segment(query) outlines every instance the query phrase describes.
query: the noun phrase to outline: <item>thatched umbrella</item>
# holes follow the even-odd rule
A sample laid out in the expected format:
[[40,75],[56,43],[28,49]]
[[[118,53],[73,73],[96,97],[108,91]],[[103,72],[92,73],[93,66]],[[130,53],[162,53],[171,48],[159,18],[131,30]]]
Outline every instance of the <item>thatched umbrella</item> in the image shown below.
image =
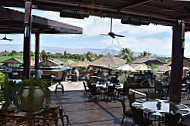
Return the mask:
[[69,67],[72,63],[76,63],[74,61],[70,60],[67,61],[63,64],[65,65],[69,65]]
[[100,69],[112,71],[114,69],[112,69],[108,67],[103,65],[92,64],[88,66],[91,67]]
[[144,56],[146,57],[139,58],[133,61],[132,63],[135,64],[144,64],[142,63],[149,64],[161,64],[159,65],[165,64],[165,63],[151,56]]
[[92,62],[93,64],[102,65],[109,67],[119,67],[125,64],[127,62],[124,60],[109,54],[105,55],[105,56],[98,59]]
[[77,67],[88,67],[90,65],[88,63],[81,61],[77,61],[79,62],[75,62],[71,64],[70,65],[70,66]]
[[46,67],[55,66],[61,66],[59,64],[51,60],[46,60],[41,62],[40,61],[39,66],[48,66]]
[[157,68],[153,70],[156,71],[166,71],[164,72],[169,71],[171,70],[171,66],[166,66],[162,65],[164,66],[160,66]]
[[[184,58],[183,61],[183,67],[190,67],[190,59],[188,58]],[[171,66],[172,64],[171,60],[170,62],[169,62],[166,64],[163,65]]]
[[133,68],[136,70],[150,70],[146,64],[132,64]]
[[15,58],[12,58],[8,59],[0,63],[11,64],[23,64],[23,62]]
[[136,71],[133,67],[128,64],[124,64],[126,65],[121,66],[118,68],[116,69],[120,70],[129,71],[135,72]]
[[190,67],[190,59],[188,58],[184,58],[183,61],[183,66],[186,67]]

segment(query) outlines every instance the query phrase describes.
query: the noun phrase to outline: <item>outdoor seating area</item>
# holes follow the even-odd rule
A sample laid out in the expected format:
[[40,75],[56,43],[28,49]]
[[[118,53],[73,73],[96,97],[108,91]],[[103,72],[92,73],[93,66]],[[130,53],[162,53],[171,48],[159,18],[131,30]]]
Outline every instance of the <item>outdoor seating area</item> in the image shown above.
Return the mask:
[[[54,103],[62,105],[64,109],[66,114],[69,115],[69,120],[72,125],[82,125],[80,126],[87,125],[123,125],[128,126],[135,124],[142,124],[142,121],[145,121],[144,118],[150,119],[150,122],[154,125],[161,125],[165,123],[168,123],[165,118],[164,113],[181,113],[181,124],[183,123],[187,124],[189,117],[190,109],[188,105],[189,100],[183,99],[181,104],[170,103],[168,100],[151,99],[147,99],[146,94],[142,95],[131,89],[128,96],[124,100],[122,96],[114,99],[116,100],[111,99],[107,100],[107,98],[102,97],[101,94],[86,92],[88,95],[84,94],[84,90],[78,90],[69,90],[65,92],[62,98],[61,92],[52,95],[55,99]],[[140,113],[143,114],[142,120],[139,120],[141,116],[136,114],[139,109]],[[147,89],[142,89],[137,91],[142,93]],[[98,95],[96,99],[92,99],[91,95],[95,96]],[[132,110],[136,108],[138,108],[138,110],[134,110],[135,112]],[[65,86],[69,84],[64,83]],[[135,117],[132,116],[135,113]],[[183,122],[184,119],[187,122]],[[149,123],[148,121],[143,123]],[[77,83],[76,81],[72,83]]]
[[[170,81],[169,76],[157,76],[149,70],[146,70],[138,72],[134,71],[128,72],[123,71],[117,72],[110,69],[94,68],[95,69],[87,68],[69,68],[65,69],[56,68],[46,70],[45,67],[37,72],[39,77],[48,82],[48,86],[52,93],[51,96],[51,101],[53,106],[57,106],[56,110],[56,114],[52,115],[50,111],[48,110],[50,116],[36,115],[26,115],[27,113],[22,114],[20,102],[16,104],[14,109],[7,113],[2,113],[2,119],[1,124],[9,124],[6,122],[14,123],[18,125],[25,124],[28,120],[37,125],[38,123],[46,125],[87,125],[85,124],[94,125],[102,124],[109,125],[130,125],[134,124],[155,125],[161,125],[167,122],[168,117],[164,115],[168,113],[176,114],[180,114],[180,120],[176,123],[188,123],[190,113],[189,98],[189,82],[188,78],[184,78],[182,89],[181,103],[173,102],[169,100],[169,85]],[[3,72],[7,75],[7,79],[13,89],[24,79],[22,78],[10,76],[11,71],[18,72],[22,71],[22,67],[8,67],[12,69],[7,71],[4,66]],[[81,76],[82,72],[85,76],[77,81],[74,79],[69,79],[71,75],[74,78],[75,70],[78,69]],[[12,102],[19,97],[16,95],[10,99]],[[45,119],[50,120],[49,124],[42,123]],[[105,118],[98,120],[99,116],[103,114]],[[84,114],[90,114],[91,118],[89,120],[87,115]],[[42,109],[41,111],[43,114],[46,109]],[[84,107],[89,107],[89,110],[88,110]],[[3,119],[6,116],[7,121]],[[36,76],[33,71],[33,76]],[[96,108],[92,108],[93,105]],[[38,122],[39,120],[43,121]]]
[[[190,19],[190,1],[179,0],[94,0],[6,0],[0,0],[0,34],[4,34],[0,41],[0,82],[0,126],[120,126],[163,126],[190,126],[190,60],[190,56],[188,52],[185,48],[189,49],[189,43]],[[68,24],[63,22],[75,24],[76,26]]]

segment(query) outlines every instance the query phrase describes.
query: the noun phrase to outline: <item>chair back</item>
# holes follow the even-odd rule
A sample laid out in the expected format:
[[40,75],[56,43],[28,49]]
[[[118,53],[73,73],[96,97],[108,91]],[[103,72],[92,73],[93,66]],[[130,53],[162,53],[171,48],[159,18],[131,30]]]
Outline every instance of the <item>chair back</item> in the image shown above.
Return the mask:
[[89,85],[89,89],[92,94],[92,95],[96,95],[97,91],[95,90],[97,90],[96,85]]
[[135,97],[135,93],[133,92],[134,93],[130,93],[128,94],[129,104],[130,108],[131,107],[133,102],[135,102],[136,98]]
[[148,81],[146,80],[142,82],[142,85],[145,87],[149,88],[150,86]]
[[151,92],[147,93],[146,94],[147,99],[156,99],[157,97],[157,93],[151,93],[153,92],[149,93]]
[[128,77],[127,81],[128,79],[128,83],[135,83],[135,78],[133,77]]
[[49,83],[47,84],[51,86],[51,74],[44,74],[40,76],[42,77],[41,78],[47,81]]
[[129,91],[130,87],[126,85],[124,85],[123,90],[123,95],[128,95],[129,93]]
[[87,90],[87,86],[85,82],[83,80],[83,85],[86,92]]
[[162,91],[163,89],[162,90],[162,86],[161,82],[157,81],[155,81],[154,86],[155,90],[158,91]]
[[165,126],[178,126],[180,122],[181,118],[181,114],[179,114],[179,113],[174,115],[170,113],[166,113],[165,116]]
[[143,121],[144,119],[143,114],[143,110],[142,109],[138,109],[134,107],[131,107],[132,117],[133,115],[133,120],[135,124],[140,126],[143,125]]
[[110,96],[114,96],[115,92],[114,94],[115,90],[115,86],[108,86],[108,91],[107,95]]

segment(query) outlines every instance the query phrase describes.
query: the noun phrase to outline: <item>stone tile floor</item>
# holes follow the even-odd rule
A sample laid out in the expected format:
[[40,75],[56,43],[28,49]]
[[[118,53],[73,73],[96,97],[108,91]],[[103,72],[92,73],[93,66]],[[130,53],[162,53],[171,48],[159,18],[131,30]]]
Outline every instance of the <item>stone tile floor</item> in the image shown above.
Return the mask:
[[[121,125],[121,121],[123,116],[122,107],[121,103],[118,101],[107,101],[104,99],[99,98],[98,100],[89,100],[89,97],[85,96],[84,93],[82,82],[78,82],[66,83],[64,82],[63,84],[65,88],[65,91],[63,95],[60,90],[56,93],[52,93],[52,103],[55,104],[59,105],[64,109],[64,113],[68,115],[69,117],[70,124],[73,126],[117,126]],[[125,119],[124,125],[128,126],[132,124],[133,124],[132,118],[127,118],[129,119]],[[185,104],[189,104],[190,102],[190,97],[188,100],[182,99],[182,103]],[[141,98],[145,98],[145,96],[139,95],[137,93],[136,97],[140,99]],[[141,92],[145,92],[148,90],[146,89],[136,89]],[[127,109],[129,109],[127,97],[126,99],[126,104]],[[52,86],[52,90],[53,92],[53,88]]]

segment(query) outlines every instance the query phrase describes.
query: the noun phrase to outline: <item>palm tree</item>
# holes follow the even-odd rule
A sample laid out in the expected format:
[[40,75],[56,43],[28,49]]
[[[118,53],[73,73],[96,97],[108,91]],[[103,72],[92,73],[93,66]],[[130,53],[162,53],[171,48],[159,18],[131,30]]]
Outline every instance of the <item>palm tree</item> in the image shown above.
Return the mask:
[[42,61],[47,60],[46,52],[43,50],[42,51],[40,54],[40,58]]
[[129,63],[134,60],[134,58],[133,53],[134,53],[131,49],[127,48],[122,48],[122,50],[120,52],[118,56],[122,59],[126,60],[127,63]]
[[68,58],[67,57],[67,52],[65,50],[64,52],[63,56],[64,54],[64,59]]
[[95,56],[93,53],[88,51],[88,52],[84,54],[85,58],[85,60],[87,60],[91,62],[91,61],[95,60],[96,57]]
[[150,56],[151,54],[151,53],[147,51],[143,51],[142,54],[141,52],[139,57],[141,57]]

